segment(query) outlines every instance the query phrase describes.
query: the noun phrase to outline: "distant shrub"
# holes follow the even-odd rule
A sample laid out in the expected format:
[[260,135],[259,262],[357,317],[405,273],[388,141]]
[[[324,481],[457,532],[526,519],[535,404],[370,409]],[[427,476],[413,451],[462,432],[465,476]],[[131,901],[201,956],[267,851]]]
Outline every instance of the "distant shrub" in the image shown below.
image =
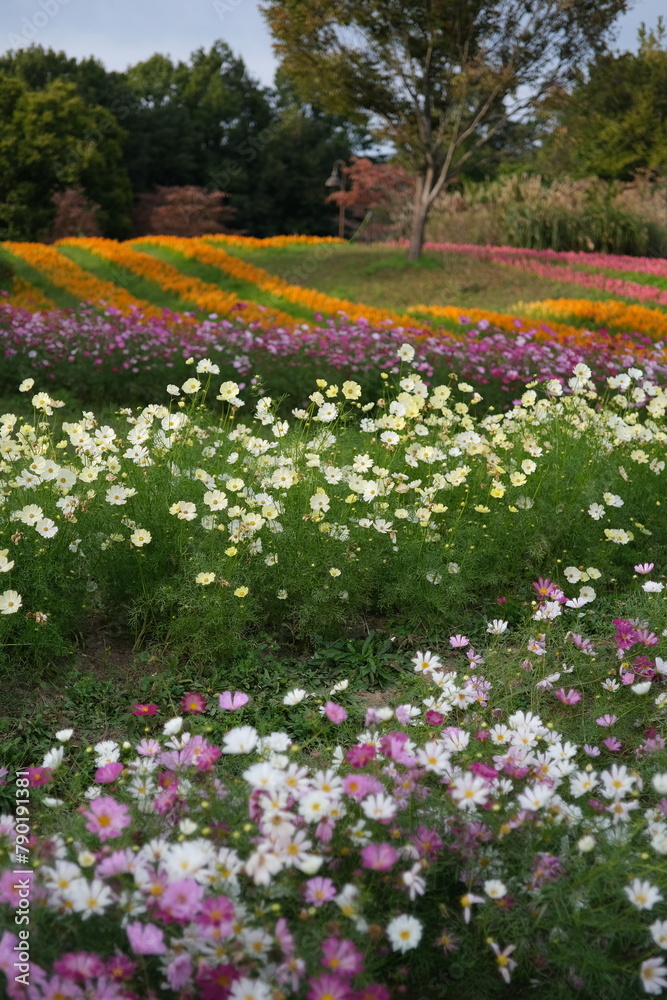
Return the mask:
[[52,242],[65,238],[86,236],[91,237],[100,237],[102,233],[96,217],[100,206],[89,199],[81,187],[74,186],[55,193],[52,198],[55,209],[55,214],[50,236]]
[[139,195],[136,202],[133,221],[136,236],[151,235],[167,235],[183,237],[197,237],[209,233],[232,233],[228,224],[235,210],[224,203],[228,195],[219,191],[207,192],[203,187],[189,186],[158,187],[154,192]]
[[548,185],[537,175],[520,175],[483,184],[465,185],[462,190],[446,192],[436,203],[429,224],[428,239],[436,241],[504,245],[561,251],[582,251],[637,255],[664,256],[667,252],[667,183],[641,176],[630,184],[608,183],[594,178],[574,181],[566,177]]

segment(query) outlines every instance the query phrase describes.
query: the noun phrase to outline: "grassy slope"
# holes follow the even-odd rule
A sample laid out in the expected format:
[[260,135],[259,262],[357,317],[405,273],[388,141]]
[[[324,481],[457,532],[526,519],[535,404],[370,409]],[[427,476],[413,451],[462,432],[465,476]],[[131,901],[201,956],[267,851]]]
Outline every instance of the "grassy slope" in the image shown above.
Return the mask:
[[136,275],[127,269],[105,260],[88,250],[81,247],[59,246],[58,251],[69,258],[101,280],[109,281],[123,288],[137,298],[145,300],[156,306],[178,311],[194,311],[192,303],[186,303],[177,295],[161,288],[158,284]]
[[175,251],[146,242],[136,248],[175,267],[184,274],[208,283],[217,285],[222,291],[235,294],[242,301],[250,301],[272,308],[277,308],[302,320],[313,321],[314,313],[305,307],[299,306],[284,299],[263,291],[250,282],[236,278],[213,266],[190,259]]
[[65,309],[76,308],[79,304],[79,300],[74,296],[50,282],[40,271],[35,269],[20,257],[13,255],[0,245],[0,256],[11,264],[17,277],[22,278],[38,288],[59,308]]
[[613,297],[595,289],[587,289],[579,285],[544,279],[494,262],[474,260],[457,253],[426,252],[416,265],[408,263],[404,251],[380,246],[350,245],[343,247],[314,247],[302,246],[253,250],[230,248],[230,252],[291,282],[356,302],[398,310],[420,303],[513,312],[518,302],[535,301],[547,298],[605,299]]

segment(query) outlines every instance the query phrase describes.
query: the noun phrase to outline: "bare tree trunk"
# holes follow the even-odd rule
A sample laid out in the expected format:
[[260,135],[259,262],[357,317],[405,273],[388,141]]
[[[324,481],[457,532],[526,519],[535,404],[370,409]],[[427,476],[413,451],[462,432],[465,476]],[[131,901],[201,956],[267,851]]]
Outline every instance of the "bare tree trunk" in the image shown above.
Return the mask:
[[407,256],[409,261],[415,262],[421,257],[424,240],[425,229],[429,208],[428,201],[424,198],[420,198],[415,201],[414,206],[409,251]]

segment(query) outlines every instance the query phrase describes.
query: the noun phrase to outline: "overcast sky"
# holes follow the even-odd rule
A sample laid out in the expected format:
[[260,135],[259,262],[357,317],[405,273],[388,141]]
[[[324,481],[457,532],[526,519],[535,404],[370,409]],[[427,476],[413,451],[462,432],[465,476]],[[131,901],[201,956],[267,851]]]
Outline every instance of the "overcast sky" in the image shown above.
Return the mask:
[[[0,52],[28,46],[31,42],[65,52],[78,58],[93,55],[101,60],[108,69],[121,70],[158,52],[170,55],[175,61],[186,60],[191,52],[200,47],[209,48],[216,39],[224,39],[236,55],[241,55],[252,75],[266,85],[271,85],[276,65],[269,34],[255,0],[113,0],[0,0]],[[649,27],[655,27],[660,12],[667,13],[664,0],[635,0],[633,11],[619,20],[619,32],[615,48],[636,50],[637,29],[643,20]]]

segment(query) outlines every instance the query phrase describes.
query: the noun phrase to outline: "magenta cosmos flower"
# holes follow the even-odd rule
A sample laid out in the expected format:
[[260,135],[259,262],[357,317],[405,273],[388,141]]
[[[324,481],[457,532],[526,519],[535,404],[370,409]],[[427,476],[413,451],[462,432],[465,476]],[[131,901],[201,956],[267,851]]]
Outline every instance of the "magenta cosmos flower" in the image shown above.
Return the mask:
[[157,711],[158,706],[154,704],[142,704],[136,703],[133,707],[131,714],[139,716],[145,716],[154,715]]
[[131,820],[128,808],[109,796],[103,796],[92,801],[89,810],[83,812],[83,816],[88,820],[86,827],[90,832],[97,834],[102,842],[120,835],[123,829],[130,825]]
[[94,778],[96,782],[101,784],[114,782],[124,770],[124,765],[120,762],[111,762],[101,766],[96,770]]
[[36,788],[46,784],[52,780],[53,774],[51,769],[47,767],[29,767],[27,770],[27,776],[30,788]]
[[206,700],[200,693],[190,692],[181,697],[181,708],[184,712],[192,714],[198,714],[203,713],[206,709]]

